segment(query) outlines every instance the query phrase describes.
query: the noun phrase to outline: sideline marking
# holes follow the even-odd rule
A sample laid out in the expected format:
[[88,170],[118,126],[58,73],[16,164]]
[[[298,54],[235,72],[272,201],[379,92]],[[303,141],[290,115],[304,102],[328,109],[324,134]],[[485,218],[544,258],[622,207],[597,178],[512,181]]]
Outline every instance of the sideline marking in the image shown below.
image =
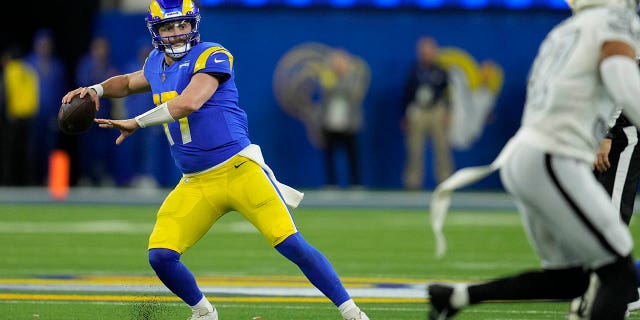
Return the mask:
[[[0,294],[0,300],[19,300],[23,301],[28,300],[39,301],[37,300],[58,301],[93,301],[132,302],[177,302],[182,301],[178,298],[169,296],[142,296],[120,295],[79,295],[57,294],[37,294],[15,293],[3,294]],[[324,303],[331,302],[325,297],[235,297],[213,296],[209,298],[214,301],[225,302],[259,302],[282,303],[292,302],[317,303]],[[359,298],[358,301],[362,303],[426,303],[426,298]]]
[[[154,276],[59,275],[44,275],[30,278],[0,279],[0,300],[93,301],[113,302],[122,301],[166,301],[177,302],[181,300],[171,295],[167,288]],[[217,301],[240,302],[271,302],[275,303],[296,302],[320,302],[325,303],[329,300],[310,284],[306,278],[301,276],[257,276],[225,275],[201,277],[198,280],[204,292]],[[380,278],[344,278],[343,282],[353,297],[363,302],[378,303],[423,303],[427,301],[425,292],[427,281],[422,279]]]

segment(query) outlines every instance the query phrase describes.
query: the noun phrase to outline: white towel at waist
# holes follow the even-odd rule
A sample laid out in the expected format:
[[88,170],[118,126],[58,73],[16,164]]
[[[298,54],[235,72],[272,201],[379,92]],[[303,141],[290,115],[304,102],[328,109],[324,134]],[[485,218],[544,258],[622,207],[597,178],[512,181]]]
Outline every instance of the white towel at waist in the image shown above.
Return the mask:
[[451,195],[454,190],[467,186],[482,179],[500,168],[506,159],[511,153],[515,144],[519,139],[519,135],[510,139],[500,153],[492,163],[484,166],[468,167],[457,171],[451,176],[437,186],[432,195],[431,204],[431,217],[432,229],[434,233],[436,242],[436,257],[440,258],[446,253],[446,241],[442,230],[451,200]]
[[238,153],[238,154],[250,159],[260,165],[274,183],[279,190],[282,195],[284,199],[286,204],[295,209],[303,199],[304,193],[301,192],[289,186],[279,182],[276,178],[273,172],[269,167],[264,160],[261,150],[260,146],[255,144],[251,144]]

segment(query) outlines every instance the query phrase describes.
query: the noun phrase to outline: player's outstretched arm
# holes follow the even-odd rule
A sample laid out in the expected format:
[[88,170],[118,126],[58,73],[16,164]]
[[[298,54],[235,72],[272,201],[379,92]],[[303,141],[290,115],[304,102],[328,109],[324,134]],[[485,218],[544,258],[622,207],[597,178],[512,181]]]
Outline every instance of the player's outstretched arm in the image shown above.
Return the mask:
[[61,102],[64,104],[68,104],[78,94],[82,99],[85,95],[89,94],[98,111],[100,106],[99,98],[105,96],[105,97],[116,98],[124,97],[132,94],[150,91],[150,85],[144,76],[143,71],[140,70],[132,73],[114,76],[98,84],[87,87],[80,87],[69,92],[63,97]]
[[150,91],[150,85],[145,76],[142,70],[138,70],[138,71],[126,74],[115,76],[108,79],[97,85],[102,87],[103,92],[98,94],[101,96],[103,95],[107,97],[116,98],[124,97],[132,94]]
[[130,73],[114,76],[98,84],[92,85],[86,89],[92,89],[98,97],[121,98],[132,94],[150,91],[150,85],[144,75],[143,70]]

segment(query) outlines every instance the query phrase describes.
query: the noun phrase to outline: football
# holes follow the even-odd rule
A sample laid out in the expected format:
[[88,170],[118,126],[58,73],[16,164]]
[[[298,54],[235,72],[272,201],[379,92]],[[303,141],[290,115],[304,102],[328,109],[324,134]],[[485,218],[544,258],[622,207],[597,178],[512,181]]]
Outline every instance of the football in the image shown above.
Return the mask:
[[69,104],[62,104],[59,110],[58,117],[58,122],[60,130],[65,133],[74,135],[82,133],[88,130],[93,125],[96,112],[95,106],[89,94],[86,94],[82,99],[78,95],[74,96]]

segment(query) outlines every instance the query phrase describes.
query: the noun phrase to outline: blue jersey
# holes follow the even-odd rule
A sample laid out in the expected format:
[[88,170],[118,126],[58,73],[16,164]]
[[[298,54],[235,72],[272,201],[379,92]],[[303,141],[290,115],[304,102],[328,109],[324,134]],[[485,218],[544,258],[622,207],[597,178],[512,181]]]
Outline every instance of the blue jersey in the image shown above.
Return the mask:
[[203,72],[228,75],[229,79],[221,83],[211,98],[198,110],[188,116],[173,122],[163,124],[170,146],[171,153],[178,168],[184,173],[194,173],[210,168],[230,158],[250,144],[248,129],[248,123],[246,113],[238,106],[238,92],[234,81],[233,56],[223,47],[216,43],[203,42],[196,45],[182,58],[168,67],[164,62],[164,54],[156,49],[151,52],[144,65],[144,74],[152,89],[154,103],[158,105],[178,96],[186,87],[195,73]]

